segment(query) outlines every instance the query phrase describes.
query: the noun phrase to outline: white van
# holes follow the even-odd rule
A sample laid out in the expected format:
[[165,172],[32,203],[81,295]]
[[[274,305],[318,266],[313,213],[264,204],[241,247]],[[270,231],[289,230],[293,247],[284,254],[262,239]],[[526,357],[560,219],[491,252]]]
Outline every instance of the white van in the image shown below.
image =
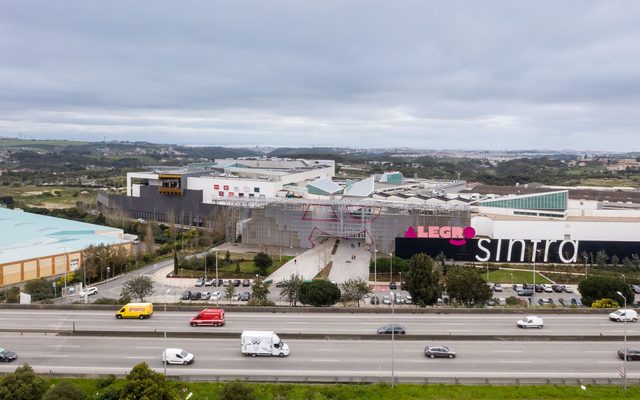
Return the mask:
[[542,328],[543,326],[543,320],[541,317],[535,316],[527,316],[521,320],[517,321],[517,326],[521,328]]
[[620,309],[616,311],[609,314],[610,320],[618,322],[624,321],[628,321],[635,322],[638,320],[638,315],[635,310],[627,309]]
[[174,364],[179,364],[184,365],[191,364],[194,360],[194,355],[191,353],[189,353],[182,349],[172,348],[168,348],[163,352],[162,359],[163,363]]

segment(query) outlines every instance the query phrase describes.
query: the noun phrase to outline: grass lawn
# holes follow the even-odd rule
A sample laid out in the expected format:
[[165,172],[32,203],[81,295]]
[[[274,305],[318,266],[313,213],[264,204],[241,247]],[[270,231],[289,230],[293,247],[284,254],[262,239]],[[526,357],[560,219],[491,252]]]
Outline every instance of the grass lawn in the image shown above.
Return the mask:
[[[531,272],[500,269],[495,271],[489,271],[488,277],[488,281],[495,283],[507,283],[511,284],[516,283],[533,283],[533,273]],[[545,284],[551,283],[550,281],[542,276],[538,273],[536,273],[536,283]],[[486,272],[482,272],[481,274],[483,278],[487,279],[487,275]]]
[[21,187],[6,187],[2,190],[9,196],[14,197],[16,203],[23,204],[32,207],[57,208],[66,208],[75,207],[77,201],[84,201],[88,203],[95,203],[97,195],[95,190],[65,187],[37,186],[23,186]]
[[[347,400],[419,399],[442,400],[493,400],[514,399],[520,400],[603,399],[613,400],[624,399],[640,399],[640,386],[631,386],[626,392],[620,386],[589,386],[584,390],[575,385],[498,386],[444,385],[434,384],[430,385],[400,384],[393,389],[387,384],[349,385],[255,384],[246,384],[254,390],[257,400],[271,400],[275,399],[290,400],[324,399]],[[184,398],[191,392],[191,399],[206,400],[218,400],[223,383],[176,383],[180,388],[180,398]],[[99,388],[96,380],[82,379],[71,379],[88,395],[93,395],[104,390]],[[119,379],[114,385],[121,387],[123,380]]]
[[[256,268],[253,259],[256,253],[246,253],[248,254],[234,253],[230,253],[230,262],[225,264],[224,259],[224,253],[218,253],[219,258],[218,265],[218,275],[220,279],[239,278],[237,279],[252,278],[256,275]],[[288,261],[294,258],[293,256],[281,256],[275,255],[273,258],[273,264],[267,271],[267,276],[275,271]],[[184,276],[191,276],[195,277],[204,276],[204,270],[191,270],[185,269],[183,272]],[[207,265],[207,273],[208,277],[215,276],[215,264],[211,265]],[[239,272],[237,272],[237,266],[239,263]]]

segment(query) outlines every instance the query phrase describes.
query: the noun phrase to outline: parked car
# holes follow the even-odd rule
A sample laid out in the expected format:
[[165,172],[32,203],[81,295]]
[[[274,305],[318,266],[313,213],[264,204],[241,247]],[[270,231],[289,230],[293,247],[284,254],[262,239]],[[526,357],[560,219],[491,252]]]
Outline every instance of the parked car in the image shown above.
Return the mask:
[[237,279],[233,281],[233,286],[237,287],[241,286],[242,283],[241,280]]
[[211,297],[211,292],[207,291],[208,292],[203,292],[201,295],[201,299],[204,300],[209,300]]
[[583,306],[583,305],[580,298],[571,298],[570,301],[571,305],[575,306],[579,306],[579,307]]
[[181,300],[190,300],[191,294],[192,293],[188,290],[182,293]]
[[552,286],[552,290],[557,293],[559,293],[563,292],[563,290],[562,286],[557,284],[553,284]]
[[446,346],[427,346],[424,350],[425,356],[431,358],[456,358],[456,352],[452,349]]
[[523,285],[521,284],[514,284],[512,285],[512,289],[514,292],[518,292],[524,289]]
[[222,298],[221,293],[220,291],[215,291],[211,293],[211,295],[210,300],[215,301],[217,301],[221,299]]
[[211,278],[206,280],[204,285],[207,286],[213,286],[213,285],[215,281],[215,279]]
[[637,294],[640,294],[640,285],[638,285],[632,284],[631,287],[632,291]]
[[239,300],[242,301],[249,301],[251,296],[250,292],[243,292],[240,296]]
[[610,313],[609,316],[610,320],[618,322],[624,321],[628,321],[635,322],[638,320],[638,315],[635,310],[627,309],[619,309],[614,312]]
[[533,290],[534,289],[534,285],[529,283],[525,283],[522,285],[524,290],[529,289]]
[[493,285],[493,291],[496,292],[502,292],[503,290],[503,289],[500,283],[497,283]]
[[98,290],[97,287],[88,287],[84,290],[79,292],[78,295],[81,297],[94,295],[98,294]]
[[223,279],[218,279],[217,282],[214,280],[214,284],[213,286],[219,287],[223,286]]
[[201,293],[199,292],[193,291],[195,292],[191,292],[190,300],[201,300]]
[[540,293],[544,292],[544,288],[542,284],[536,284],[535,287],[535,291],[536,293]]
[[380,300],[378,296],[371,296],[370,300],[370,304],[377,305],[380,303]]
[[553,292],[553,290],[552,285],[548,284],[543,284],[544,292],[549,293]]
[[394,325],[386,325],[377,329],[377,333],[380,334],[399,334],[403,335],[406,334],[406,330],[404,326],[402,325],[396,324]]
[[[627,348],[626,355],[626,359],[630,361],[635,361],[640,360],[640,350],[637,349]],[[625,358],[625,354],[624,348],[618,350],[618,354],[619,358],[624,360]]]
[[222,286],[229,286],[231,284],[232,286],[232,280],[221,280],[222,282],[221,281]]
[[517,321],[517,326],[521,328],[543,328],[543,320],[541,317],[535,316],[527,316],[521,320]]
[[397,290],[397,286],[396,282],[390,282],[389,285],[389,289],[392,290]]
[[570,304],[563,298],[559,298],[558,301],[560,305],[564,306],[568,306]]
[[531,289],[524,289],[522,290],[517,292],[518,296],[532,296],[534,295],[534,291]]
[[566,285],[562,285],[562,288],[563,292],[568,293],[573,293],[573,289],[570,287]]
[[242,282],[242,286],[244,287],[248,287],[252,284],[251,283],[249,279],[244,279]]
[[406,304],[413,304],[412,299],[413,298],[409,295],[408,294],[405,298],[406,302]]
[[283,287],[287,282],[286,280],[282,280],[278,282],[277,282],[275,286],[278,288]]
[[386,295],[384,295],[382,300],[383,304],[391,305],[389,304],[391,304],[391,300],[390,296]]
[[10,362],[14,361],[18,358],[16,353],[5,349],[4,348],[0,348],[0,362]]
[[197,287],[201,287],[204,286],[205,282],[204,278],[200,277],[200,279],[199,277],[195,283],[196,288]]
[[553,305],[554,303],[554,302],[553,298],[541,298],[538,300],[538,304],[542,306],[547,305]]

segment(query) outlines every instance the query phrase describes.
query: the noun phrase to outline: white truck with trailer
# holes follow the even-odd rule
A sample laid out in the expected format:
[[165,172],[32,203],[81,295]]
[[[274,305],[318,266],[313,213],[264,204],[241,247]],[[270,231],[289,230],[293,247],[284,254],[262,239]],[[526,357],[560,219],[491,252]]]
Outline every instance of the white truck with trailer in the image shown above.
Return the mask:
[[246,356],[276,356],[283,357],[288,356],[290,352],[289,347],[286,343],[282,342],[276,333],[272,331],[243,331],[241,335],[241,351]]

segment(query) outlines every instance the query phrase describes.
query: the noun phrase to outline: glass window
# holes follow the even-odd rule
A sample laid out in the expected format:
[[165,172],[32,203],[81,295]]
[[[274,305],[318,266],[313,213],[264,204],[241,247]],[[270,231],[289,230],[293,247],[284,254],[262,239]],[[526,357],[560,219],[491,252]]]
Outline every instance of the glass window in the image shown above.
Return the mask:
[[254,187],[254,193],[258,193],[260,192],[260,188],[258,187]]

